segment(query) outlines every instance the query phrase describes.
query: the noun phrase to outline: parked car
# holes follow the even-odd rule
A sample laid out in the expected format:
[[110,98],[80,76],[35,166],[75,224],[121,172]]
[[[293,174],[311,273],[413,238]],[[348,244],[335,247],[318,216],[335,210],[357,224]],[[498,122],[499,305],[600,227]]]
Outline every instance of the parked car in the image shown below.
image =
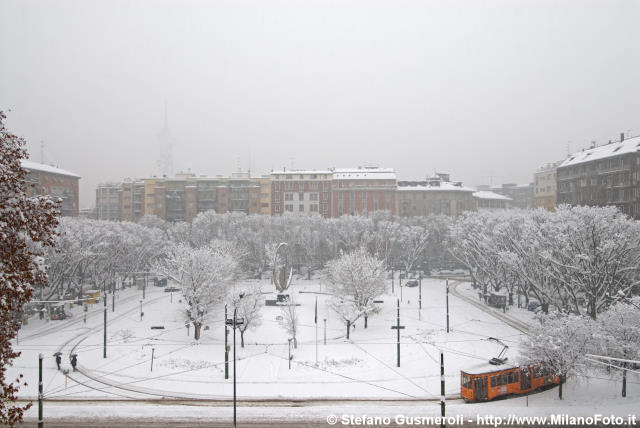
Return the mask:
[[405,286],[408,287],[417,287],[419,285],[419,281],[414,279],[413,279],[406,281]]
[[179,292],[180,290],[180,288],[172,286],[171,286],[164,288],[164,292]]
[[538,301],[534,300],[530,300],[527,307],[528,310],[533,312],[537,312],[536,309],[538,309],[541,305]]

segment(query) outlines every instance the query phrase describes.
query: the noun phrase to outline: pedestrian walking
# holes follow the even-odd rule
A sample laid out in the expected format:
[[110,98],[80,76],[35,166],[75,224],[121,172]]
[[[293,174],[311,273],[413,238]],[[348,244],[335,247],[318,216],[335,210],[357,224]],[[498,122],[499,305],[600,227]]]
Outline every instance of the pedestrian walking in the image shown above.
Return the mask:
[[61,356],[58,352],[55,357],[57,366],[57,369],[60,370],[61,368]]
[[72,354],[71,359],[71,364],[74,372],[75,370],[76,372],[77,358],[77,354]]

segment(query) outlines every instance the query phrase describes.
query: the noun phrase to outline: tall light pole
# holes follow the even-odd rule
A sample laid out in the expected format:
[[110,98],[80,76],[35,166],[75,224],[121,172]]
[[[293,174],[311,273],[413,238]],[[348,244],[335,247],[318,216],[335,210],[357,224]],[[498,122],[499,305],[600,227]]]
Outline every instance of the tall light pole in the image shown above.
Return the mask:
[[[236,377],[236,327],[244,324],[244,319],[237,319],[237,307],[234,307],[233,319],[226,320],[226,324],[230,324],[233,328],[233,393],[233,401],[234,405],[233,412],[234,428],[237,426],[237,400]],[[241,300],[244,296],[244,293],[241,293],[239,297]]]
[[292,338],[288,338],[288,368],[290,371],[291,367],[291,346]]
[[227,311],[227,306],[225,303],[225,379],[228,379],[229,375],[229,353],[228,338],[228,334]]
[[234,419],[233,427],[236,428],[237,426],[236,408],[237,404],[236,383],[236,343],[235,339],[236,335],[237,315],[237,308],[234,308],[233,325],[233,358],[234,362],[233,369],[233,392],[234,408],[233,421]]

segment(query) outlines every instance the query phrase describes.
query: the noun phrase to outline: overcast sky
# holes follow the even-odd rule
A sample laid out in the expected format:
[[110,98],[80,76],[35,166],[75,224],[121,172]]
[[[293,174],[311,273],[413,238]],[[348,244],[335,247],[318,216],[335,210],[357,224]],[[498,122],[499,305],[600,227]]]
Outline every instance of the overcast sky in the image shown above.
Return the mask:
[[170,129],[175,139],[173,162],[176,170],[189,170],[201,174],[229,174],[240,168],[259,175],[284,166],[311,169],[371,165],[396,168],[399,179],[417,179],[438,170],[470,185],[510,182],[529,182],[538,166],[566,157],[569,141],[571,151],[619,137],[620,132],[640,134],[640,1],[563,1],[398,1],[165,1],[0,1],[0,109],[9,110],[7,127],[27,139],[32,161],[40,161],[40,141],[44,141],[45,161],[81,175],[81,207],[94,206],[96,183],[152,175],[159,154],[157,137],[163,127],[166,102]]

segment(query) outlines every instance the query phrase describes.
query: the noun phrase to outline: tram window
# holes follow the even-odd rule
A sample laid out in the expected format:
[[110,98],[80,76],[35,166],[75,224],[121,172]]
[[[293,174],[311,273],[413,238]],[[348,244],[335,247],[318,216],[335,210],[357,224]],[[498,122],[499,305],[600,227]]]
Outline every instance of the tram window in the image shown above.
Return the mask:
[[508,376],[508,383],[517,383],[518,381],[518,372],[510,372]]
[[496,387],[497,386],[496,383],[496,377],[498,376],[492,376],[491,379],[491,385],[492,387]]
[[501,385],[504,385],[508,384],[508,375],[507,373],[503,373],[501,376]]

